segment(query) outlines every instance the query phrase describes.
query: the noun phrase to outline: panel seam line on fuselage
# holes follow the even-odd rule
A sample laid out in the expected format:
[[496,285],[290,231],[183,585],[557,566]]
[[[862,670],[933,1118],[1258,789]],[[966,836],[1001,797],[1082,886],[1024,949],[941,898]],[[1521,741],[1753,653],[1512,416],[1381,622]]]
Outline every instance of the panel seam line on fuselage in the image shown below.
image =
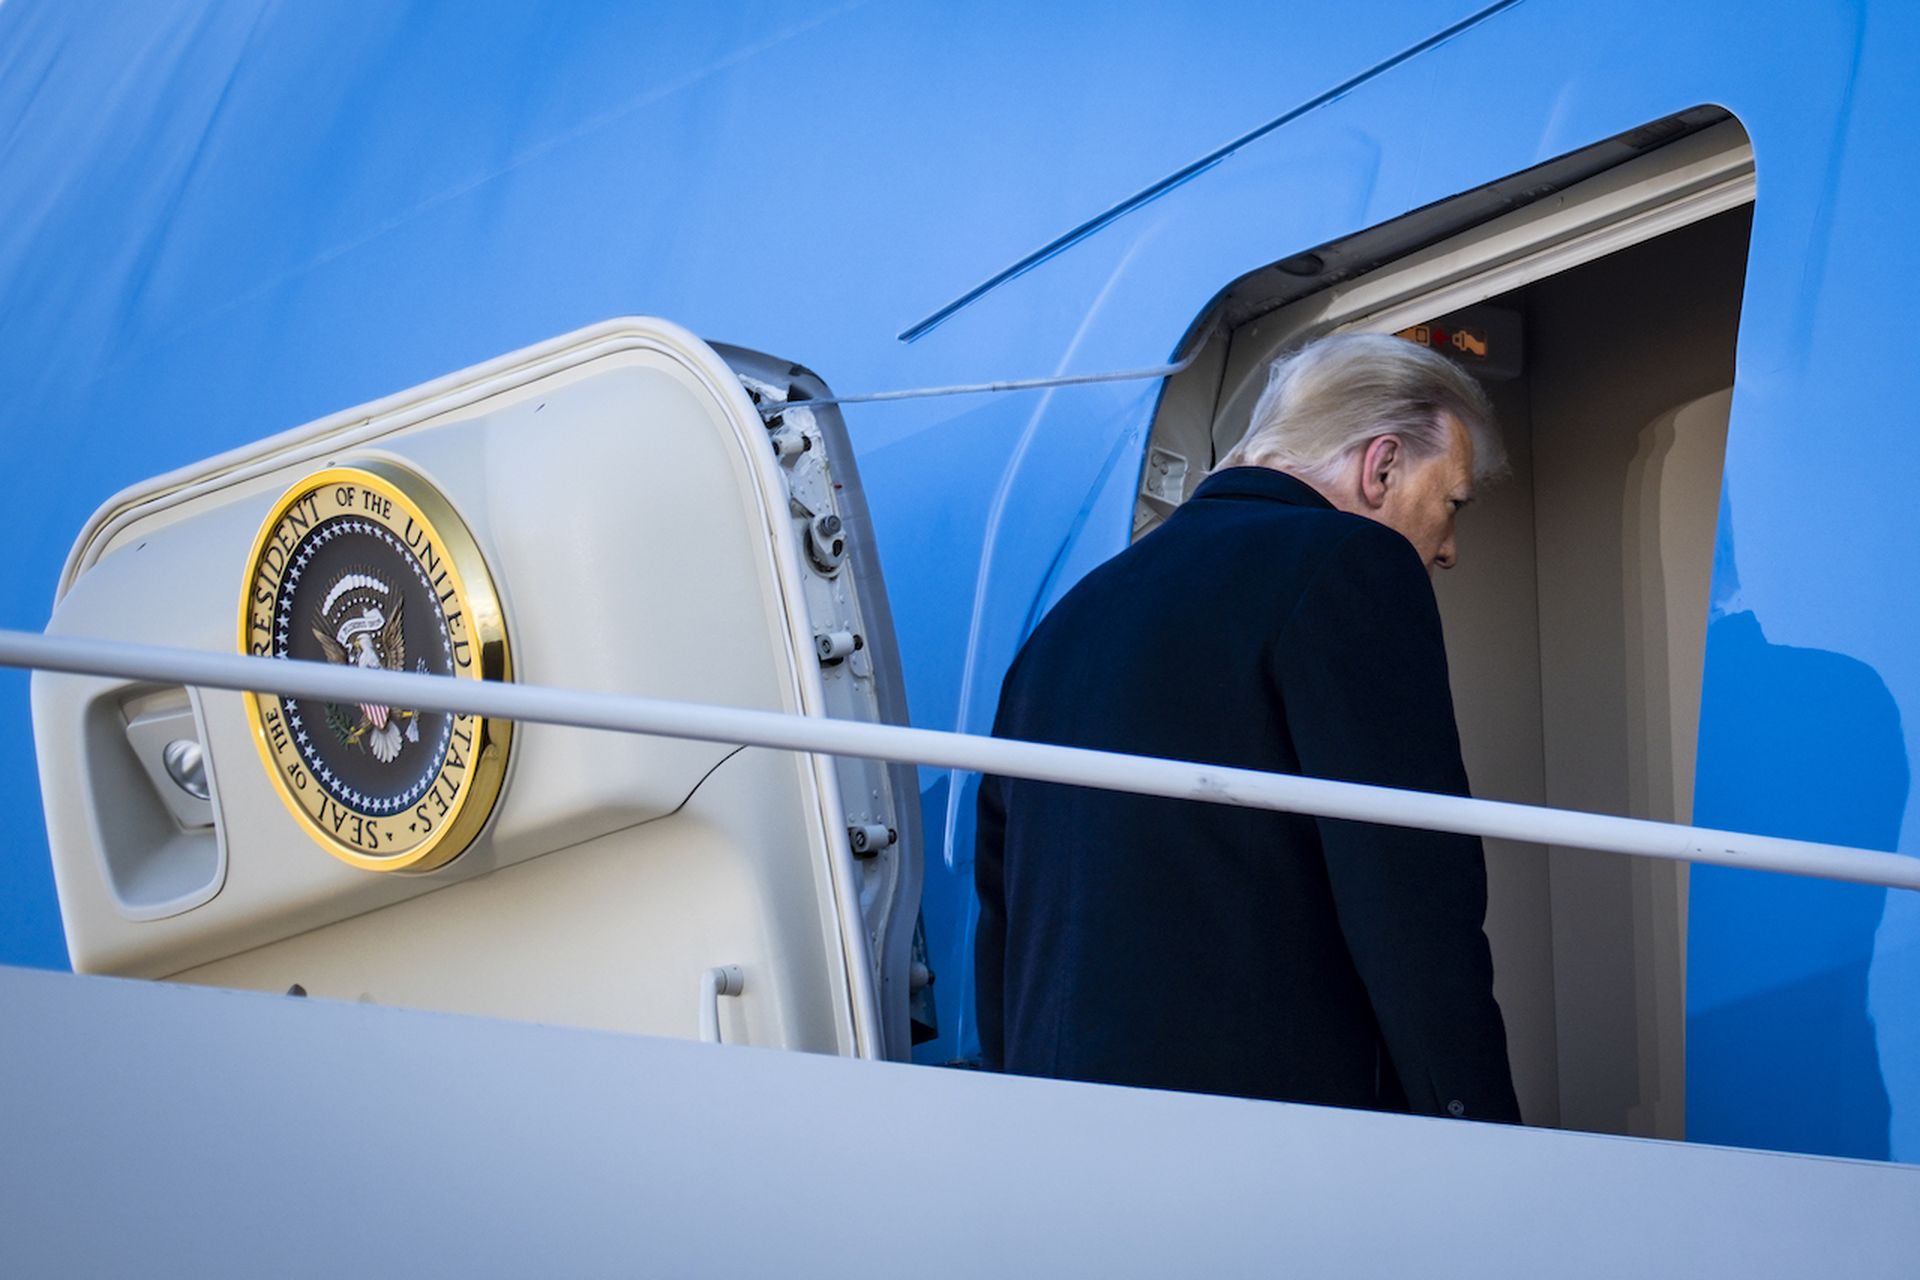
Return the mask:
[[1396,53],[1236,138],[1129,196],[1036,249],[901,332],[897,340],[909,343],[919,340],[970,305],[1130,213],[1191,180],[1233,155],[1236,151],[1355,90],[1371,80],[1448,41],[1521,2],[1517,0],[1500,0]]

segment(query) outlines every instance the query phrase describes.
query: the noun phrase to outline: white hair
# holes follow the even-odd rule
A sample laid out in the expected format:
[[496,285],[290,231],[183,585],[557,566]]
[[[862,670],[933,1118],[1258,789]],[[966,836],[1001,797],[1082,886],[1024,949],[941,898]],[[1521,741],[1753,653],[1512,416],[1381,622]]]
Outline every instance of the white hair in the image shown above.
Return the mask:
[[1452,444],[1443,414],[1459,420],[1474,447],[1473,476],[1478,481],[1490,480],[1505,470],[1505,456],[1487,396],[1473,376],[1445,356],[1413,342],[1385,334],[1348,334],[1323,337],[1274,360],[1266,388],[1254,408],[1246,436],[1218,463],[1220,468],[1255,464],[1289,472],[1310,483],[1332,483],[1359,450],[1379,436],[1397,435],[1414,458],[1445,454]]

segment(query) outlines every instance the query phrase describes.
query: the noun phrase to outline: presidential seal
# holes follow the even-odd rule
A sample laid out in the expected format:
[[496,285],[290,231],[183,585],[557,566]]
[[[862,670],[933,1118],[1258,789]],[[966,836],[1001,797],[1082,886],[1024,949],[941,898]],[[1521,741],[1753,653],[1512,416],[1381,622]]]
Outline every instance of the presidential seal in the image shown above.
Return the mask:
[[[511,675],[502,614],[478,546],[446,501],[418,475],[383,460],[310,474],[275,503],[252,548],[240,617],[240,647],[249,654],[474,679],[505,680]],[[431,871],[458,856],[482,829],[502,786],[510,740],[510,722],[396,706],[248,694],[244,697],[258,747],[280,795],[304,828],[330,853],[355,867],[379,871]]]

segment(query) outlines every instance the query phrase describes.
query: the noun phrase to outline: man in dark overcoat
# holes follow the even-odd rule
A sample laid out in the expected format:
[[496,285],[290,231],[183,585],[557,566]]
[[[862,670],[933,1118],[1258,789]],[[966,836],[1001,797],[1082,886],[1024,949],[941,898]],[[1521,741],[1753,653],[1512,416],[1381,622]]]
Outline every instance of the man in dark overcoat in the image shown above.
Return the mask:
[[[984,1067],[1015,1073],[1518,1123],[1519,1118],[1484,928],[1486,885],[1482,848],[1474,837],[988,776],[979,793],[976,871],[978,1009]],[[1087,576],[1042,621],[1008,670],[994,731],[998,736],[1451,794],[1468,794],[1430,570],[1455,562],[1454,516],[1504,460],[1486,397],[1470,375],[1436,352],[1383,334],[1325,338],[1276,361],[1245,438],[1162,526]]]

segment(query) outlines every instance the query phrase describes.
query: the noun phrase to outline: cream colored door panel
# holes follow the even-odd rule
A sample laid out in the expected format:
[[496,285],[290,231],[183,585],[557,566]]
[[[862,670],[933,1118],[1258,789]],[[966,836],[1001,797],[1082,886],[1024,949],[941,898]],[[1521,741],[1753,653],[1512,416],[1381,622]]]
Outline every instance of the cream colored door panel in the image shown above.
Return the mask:
[[[740,964],[746,979],[740,998],[721,1000],[723,1038],[731,1042],[822,1052],[852,1052],[853,1037],[844,985],[816,980],[841,970],[831,913],[802,914],[778,887],[792,867],[808,865],[807,849],[791,818],[806,811],[812,784],[803,760],[782,753],[748,750],[734,754],[672,815],[584,843],[558,856],[536,859],[178,974],[182,982],[283,992],[298,984],[308,995],[692,1038],[698,1030],[697,984],[702,969],[723,963]],[[831,902],[830,886],[815,880],[813,902]]]
[[[245,698],[42,673],[34,681],[36,738],[69,948],[78,969],[327,994],[691,1036],[698,975],[712,965],[741,964],[747,991],[722,1014],[756,1042],[875,1053],[887,1042],[874,992],[886,988],[904,1050],[905,961],[884,965],[896,916],[912,927],[906,850],[854,861],[842,791],[859,801],[857,839],[898,832],[907,800],[883,768],[750,752],[715,773],[731,748],[538,725],[511,726],[502,784],[484,826],[438,848],[458,855],[434,871],[380,874],[420,803],[440,795],[433,775],[389,793],[384,768],[435,760],[457,782],[461,720],[394,708],[343,708],[262,697],[255,721]],[[872,546],[838,545],[825,562],[806,538],[840,528],[836,492],[858,489],[850,457],[831,458],[821,415],[801,410],[770,433],[735,373],[711,348],[663,321],[612,321],[161,478],[108,502],[77,544],[49,631],[225,650],[241,635],[272,654],[415,668],[488,612],[473,578],[497,595],[510,678],[533,683],[795,712],[878,716],[873,648],[891,651],[891,628],[841,565],[873,559]],[[414,551],[411,511],[450,549],[469,536],[475,568],[458,570],[467,594],[441,594],[433,541]],[[204,756],[208,801],[174,795],[161,753]],[[822,680],[823,640],[846,633],[866,656],[828,658],[831,698]],[[738,812],[701,817],[722,794]]]

